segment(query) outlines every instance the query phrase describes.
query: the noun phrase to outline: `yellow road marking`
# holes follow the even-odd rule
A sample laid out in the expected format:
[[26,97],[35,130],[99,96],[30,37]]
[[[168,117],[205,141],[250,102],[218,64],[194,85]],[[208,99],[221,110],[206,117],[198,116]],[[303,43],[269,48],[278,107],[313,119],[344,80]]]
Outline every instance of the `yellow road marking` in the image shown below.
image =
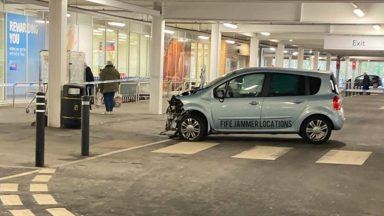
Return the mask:
[[37,177],[36,175],[32,181],[33,182],[48,182],[51,178],[53,176],[49,175],[37,175]]
[[35,214],[33,214],[30,210],[26,209],[22,210],[10,210],[10,213],[14,216],[35,216]]
[[37,173],[44,174],[53,174],[57,171],[55,170],[57,169],[46,168],[39,170],[39,172]]
[[151,152],[160,153],[179,154],[185,154],[189,155],[194,154],[199,152],[213,147],[217,145],[218,145],[218,143],[200,142],[183,142],[163,148],[162,148]]
[[363,165],[372,153],[373,152],[363,151],[357,151],[337,150],[331,150],[328,152],[317,161],[315,162],[318,163],[335,164],[356,165]]
[[3,183],[1,184],[0,185],[0,192],[14,192],[18,191],[18,184],[12,183]]
[[23,205],[23,203],[21,201],[19,196],[17,195],[0,195],[0,199],[2,202],[4,206],[12,206]]
[[48,187],[47,184],[30,184],[30,192],[46,192],[48,191]]
[[52,195],[48,194],[34,194],[33,196],[36,202],[40,205],[56,205],[57,203],[55,199],[54,199]]
[[291,147],[283,147],[265,146],[257,146],[255,147],[250,149],[242,152],[241,153],[231,157],[235,158],[248,159],[267,160],[275,160],[283,155],[292,149]]
[[52,209],[47,209],[48,212],[53,216],[76,216],[67,210],[68,209],[62,208],[50,208]]

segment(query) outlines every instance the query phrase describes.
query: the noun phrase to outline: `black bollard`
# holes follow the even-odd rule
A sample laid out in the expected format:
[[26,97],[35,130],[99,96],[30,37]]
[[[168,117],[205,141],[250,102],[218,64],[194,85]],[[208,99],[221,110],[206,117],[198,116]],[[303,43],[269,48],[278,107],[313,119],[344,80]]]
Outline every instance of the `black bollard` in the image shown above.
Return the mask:
[[90,96],[82,96],[82,100],[81,119],[81,127],[82,131],[81,146],[81,155],[84,156],[89,156],[89,123],[90,103]]
[[45,124],[46,126],[45,116],[46,106],[45,93],[41,92],[38,92],[36,96],[36,143],[35,162],[35,166],[38,167],[44,167],[44,161],[45,141]]

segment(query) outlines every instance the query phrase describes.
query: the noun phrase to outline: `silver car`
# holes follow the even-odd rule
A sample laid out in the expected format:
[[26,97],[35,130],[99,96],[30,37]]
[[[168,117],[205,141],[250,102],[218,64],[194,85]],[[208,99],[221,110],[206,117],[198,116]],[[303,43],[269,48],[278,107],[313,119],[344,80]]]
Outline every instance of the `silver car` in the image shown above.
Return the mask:
[[273,68],[246,68],[229,73],[213,81],[203,88],[190,91],[171,98],[167,112],[166,131],[173,131],[183,139],[190,141],[197,141],[209,134],[229,133],[298,134],[307,142],[315,144],[322,144],[330,138],[332,130],[340,130],[343,126],[345,118],[342,103],[342,98],[339,93],[334,76],[329,72],[320,72]]

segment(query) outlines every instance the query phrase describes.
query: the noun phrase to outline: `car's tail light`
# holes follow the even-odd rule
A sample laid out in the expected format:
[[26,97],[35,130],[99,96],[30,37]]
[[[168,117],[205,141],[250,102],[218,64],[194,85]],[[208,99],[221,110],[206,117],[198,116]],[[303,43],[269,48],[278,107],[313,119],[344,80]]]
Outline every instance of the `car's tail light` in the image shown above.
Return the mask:
[[340,97],[338,96],[334,96],[333,101],[333,106],[334,110],[338,111],[339,110],[342,108],[342,101]]

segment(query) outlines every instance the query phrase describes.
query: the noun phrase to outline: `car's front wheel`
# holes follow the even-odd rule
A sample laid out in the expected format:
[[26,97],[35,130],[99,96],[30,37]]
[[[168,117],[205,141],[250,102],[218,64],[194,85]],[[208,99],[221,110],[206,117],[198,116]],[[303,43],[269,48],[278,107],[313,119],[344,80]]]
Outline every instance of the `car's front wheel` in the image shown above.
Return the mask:
[[178,128],[179,136],[183,139],[189,141],[196,141],[200,140],[206,136],[207,132],[207,125],[205,121],[201,116],[197,115],[188,115],[190,114],[183,116],[179,122]]
[[321,116],[314,116],[307,119],[302,123],[301,127],[300,134],[305,141],[312,144],[322,144],[328,141],[331,135],[332,131],[332,126],[329,120]]

